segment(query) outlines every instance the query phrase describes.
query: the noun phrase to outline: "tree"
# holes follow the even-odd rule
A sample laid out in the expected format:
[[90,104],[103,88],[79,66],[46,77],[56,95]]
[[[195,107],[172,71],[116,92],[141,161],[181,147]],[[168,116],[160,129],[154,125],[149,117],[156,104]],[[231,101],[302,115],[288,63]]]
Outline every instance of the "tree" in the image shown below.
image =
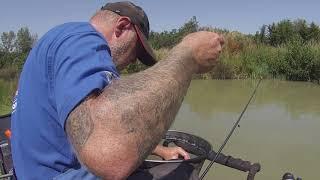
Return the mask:
[[193,16],[190,20],[183,25],[179,30],[179,33],[183,34],[181,35],[184,36],[190,33],[197,32],[199,28],[199,24],[196,18],[196,16]]
[[4,53],[8,53],[13,51],[14,50],[15,42],[16,35],[15,34],[13,31],[8,31],[10,32],[3,32],[1,36],[1,44],[2,42],[1,46],[4,52]]
[[153,48],[157,49],[164,48],[171,48],[181,41],[182,38],[188,34],[191,33],[198,31],[199,29],[198,21],[197,21],[195,16],[192,17],[192,18],[177,30],[178,29],[174,29],[170,31],[164,31],[160,33],[151,31],[149,40]]
[[278,45],[279,37],[278,39],[278,34],[276,26],[276,24],[274,23],[270,25],[268,25],[268,36],[267,36],[269,44],[273,46],[274,46]]
[[310,37],[309,39],[316,41],[320,41],[320,30],[319,26],[317,26],[313,21],[310,25],[309,29],[309,33],[308,33]]
[[275,24],[274,22],[272,25],[268,25],[268,40],[269,44],[273,46],[277,46],[288,43],[289,42],[293,40],[300,39],[304,40],[307,38],[306,33],[305,31],[307,26],[306,22],[302,20],[298,20],[293,23],[289,20],[283,20]]
[[311,39],[309,35],[309,30],[308,25],[306,21],[307,20],[300,19],[296,19],[298,20],[295,20],[293,24],[294,28],[294,29],[297,33],[305,42],[310,40]]
[[255,41],[261,43],[267,43],[267,25],[263,25],[260,29],[260,31],[257,31],[254,37]]
[[37,35],[32,35],[27,27],[22,27],[24,28],[19,29],[17,33],[16,45],[17,51],[17,52],[22,53],[29,53],[33,45],[36,41],[37,39]]

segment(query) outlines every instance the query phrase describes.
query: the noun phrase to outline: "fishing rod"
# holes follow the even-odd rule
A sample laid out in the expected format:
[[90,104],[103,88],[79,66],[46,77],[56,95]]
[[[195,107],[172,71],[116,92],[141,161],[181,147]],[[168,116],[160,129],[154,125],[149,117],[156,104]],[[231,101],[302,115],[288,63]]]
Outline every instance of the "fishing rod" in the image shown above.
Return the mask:
[[248,106],[256,93],[257,90],[262,80],[262,78],[261,78],[258,83],[253,92],[248,102],[241,113],[238,119],[231,130],[221,146],[220,147],[214,158],[207,167],[203,173],[200,178],[200,180],[202,180],[206,174],[207,174],[209,170],[216,161],[221,153],[223,149],[229,140],[234,131],[239,124],[240,121],[243,115],[247,109]]

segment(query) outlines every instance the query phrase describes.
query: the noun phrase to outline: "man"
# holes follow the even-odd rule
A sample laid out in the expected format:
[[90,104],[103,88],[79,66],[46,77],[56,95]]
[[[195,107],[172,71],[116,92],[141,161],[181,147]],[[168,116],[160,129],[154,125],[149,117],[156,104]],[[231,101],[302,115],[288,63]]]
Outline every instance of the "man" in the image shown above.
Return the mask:
[[[12,127],[12,148],[14,165],[18,178],[27,179],[80,179],[100,177],[107,179],[126,179],[153,150],[172,123],[190,83],[192,74],[209,71],[214,65],[220,52],[223,41],[219,35],[211,32],[200,32],[189,35],[179,44],[171,50],[169,56],[156,64],[153,53],[147,42],[149,30],[149,23],[146,15],[142,9],[129,2],[120,2],[107,4],[91,18],[90,23],[69,23],[56,27],[42,37],[30,53],[21,74],[15,107],[12,114],[13,118]],[[135,61],[136,57],[146,65],[155,65],[144,71],[120,79],[118,71]],[[182,155],[188,159],[188,154],[180,150],[174,151],[173,156]],[[159,150],[159,145],[153,152],[160,155]]]

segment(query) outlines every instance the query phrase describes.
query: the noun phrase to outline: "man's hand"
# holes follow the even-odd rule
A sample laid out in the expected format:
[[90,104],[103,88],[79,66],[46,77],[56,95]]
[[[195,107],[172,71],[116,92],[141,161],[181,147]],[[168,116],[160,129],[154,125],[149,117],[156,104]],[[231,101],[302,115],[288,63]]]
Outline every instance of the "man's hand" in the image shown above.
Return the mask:
[[222,47],[224,43],[224,38],[220,35],[216,33],[212,32],[205,31],[201,31],[199,32],[191,33],[184,38],[180,44],[183,47],[185,47],[191,51],[193,59],[197,64],[199,66],[197,69],[197,73],[204,73],[212,69],[216,63],[220,54],[222,50]]
[[183,149],[180,147],[166,147],[159,145],[154,149],[153,154],[154,154],[159,156],[166,160],[178,159],[180,155],[181,156],[186,160],[191,158],[190,157],[188,153]]

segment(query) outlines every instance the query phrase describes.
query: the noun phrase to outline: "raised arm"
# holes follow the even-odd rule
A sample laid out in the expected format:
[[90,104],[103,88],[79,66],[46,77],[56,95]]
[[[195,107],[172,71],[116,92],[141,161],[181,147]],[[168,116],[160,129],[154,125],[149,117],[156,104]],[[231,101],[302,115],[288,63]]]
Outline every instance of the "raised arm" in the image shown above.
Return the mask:
[[92,172],[99,176],[109,179],[124,179],[132,173],[137,167],[155,147],[160,140],[162,136],[168,129],[176,116],[191,80],[192,74],[209,70],[215,63],[220,52],[223,41],[217,34],[209,32],[198,32],[188,36],[179,44],[171,50],[168,57],[147,70],[114,81],[101,92],[89,97],[74,109],[69,116],[66,125],[66,131],[77,153],[78,158]]

